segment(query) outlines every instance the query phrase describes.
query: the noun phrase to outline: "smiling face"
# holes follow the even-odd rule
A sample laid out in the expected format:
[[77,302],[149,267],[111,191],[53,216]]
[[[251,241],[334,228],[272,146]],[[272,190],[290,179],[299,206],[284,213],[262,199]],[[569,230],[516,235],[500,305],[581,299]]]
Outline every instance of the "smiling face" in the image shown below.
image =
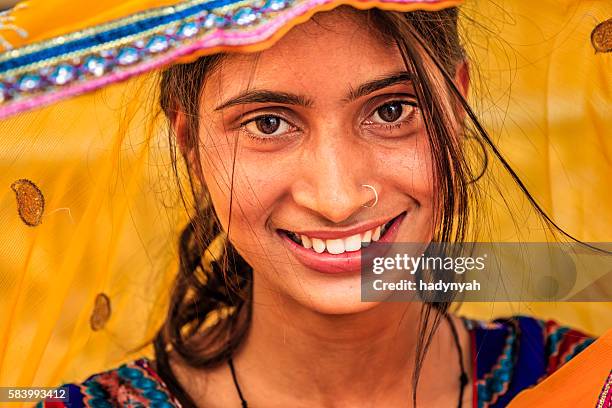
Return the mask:
[[363,14],[345,7],[319,16],[294,28],[272,47],[258,54],[229,54],[208,75],[201,94],[199,126],[200,150],[203,175],[215,209],[226,231],[229,227],[230,241],[254,270],[256,302],[272,293],[322,313],[350,313],[371,308],[374,304],[360,302],[359,256],[362,241],[428,242],[433,235],[434,187],[430,146],[411,80],[398,50],[367,24]]

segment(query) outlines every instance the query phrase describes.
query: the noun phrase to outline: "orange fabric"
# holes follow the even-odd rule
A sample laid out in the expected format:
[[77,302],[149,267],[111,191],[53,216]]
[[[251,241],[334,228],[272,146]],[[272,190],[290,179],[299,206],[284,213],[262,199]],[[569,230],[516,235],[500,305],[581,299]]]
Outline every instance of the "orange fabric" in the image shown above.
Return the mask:
[[[168,158],[164,123],[155,123],[149,102],[156,102],[155,77],[151,74],[19,115],[0,123],[0,205],[0,371],[0,386],[54,386],[65,381],[83,380],[88,375],[152,352],[138,347],[150,339],[165,316],[167,298],[176,270],[177,235],[187,216],[178,197]],[[599,2],[507,0],[503,2],[466,2],[462,9],[461,27],[471,62],[474,94],[471,100],[501,149],[535,196],[555,221],[582,240],[609,242],[612,222],[608,189],[612,148],[608,135],[612,118],[605,110],[611,100],[609,73],[612,67],[612,54],[595,53],[589,39],[594,26],[612,15],[612,2]],[[16,25],[29,31],[25,40],[10,30],[0,30],[0,34],[16,47],[119,18],[153,7],[179,3],[175,0],[108,0],[88,1],[33,0],[14,13]],[[461,314],[483,319],[522,313],[558,320],[596,335],[612,325],[611,303],[509,303],[464,303]],[[33,180],[44,193],[47,208],[41,226],[30,228],[19,219],[15,197],[9,186],[21,177]],[[495,239],[514,240],[514,236],[532,238],[542,225],[522,215],[530,208],[513,195],[515,185],[500,178],[502,190],[522,218],[495,217]],[[102,330],[93,330],[89,322],[100,292],[110,297],[112,314]],[[593,376],[585,401],[592,407],[606,376]],[[294,20],[273,38],[250,49],[269,47],[283,33],[304,20]],[[516,406],[560,406],[530,403],[531,391],[520,396]],[[365,3],[354,0],[345,3],[364,8]],[[591,365],[578,374],[590,377]]]
[[[24,39],[13,30],[0,28],[0,34],[16,48],[88,28],[103,24],[141,12],[186,2],[179,0],[105,0],[93,2],[68,2],[64,0],[32,0],[20,2],[10,15],[15,18],[14,25],[24,30],[29,34]],[[377,8],[402,11],[423,10],[438,10],[462,4],[464,0],[449,0],[432,3],[410,3],[404,4],[375,1],[351,0],[331,2],[315,8],[289,23],[275,34],[272,38],[262,43],[243,47],[235,47],[248,52],[261,50],[270,46],[294,26],[308,20],[317,12],[329,10],[344,4],[360,9]],[[221,48],[214,48],[200,51],[184,61],[191,60],[204,54],[210,55],[219,52]],[[69,3],[70,13],[66,12]],[[221,47],[225,49],[233,47]]]
[[427,4],[415,3],[400,4],[396,3],[388,3],[376,1],[362,1],[340,0],[315,7],[284,25],[269,38],[256,44],[236,46],[224,46],[199,50],[178,60],[182,63],[188,63],[196,60],[200,57],[207,55],[213,55],[217,53],[229,51],[250,53],[264,50],[270,47],[294,27],[309,20],[313,15],[317,13],[331,10],[342,5],[349,5],[355,8],[364,10],[374,8],[407,12],[418,10],[434,11],[460,5],[464,0],[450,0]]
[[[14,24],[23,29],[28,33],[27,39],[10,30],[2,30],[2,36],[6,39],[16,48],[94,26],[150,9],[176,4],[182,2],[178,0],[113,0],[91,1],[41,0],[21,1],[11,14],[15,19]],[[67,12],[67,6],[71,9]]]
[[595,342],[534,388],[523,391],[509,404],[509,408],[529,408],[536,407],[540,408],[579,407],[596,407],[598,397],[601,391],[602,387],[612,368],[612,328]]

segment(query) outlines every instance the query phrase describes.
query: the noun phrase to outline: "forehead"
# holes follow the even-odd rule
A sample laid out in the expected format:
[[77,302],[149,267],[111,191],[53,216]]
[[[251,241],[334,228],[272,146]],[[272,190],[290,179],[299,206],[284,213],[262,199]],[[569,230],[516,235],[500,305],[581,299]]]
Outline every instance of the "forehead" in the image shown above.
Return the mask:
[[334,10],[317,14],[307,22],[293,28],[273,46],[261,52],[252,54],[229,54],[215,70],[209,74],[203,90],[203,105],[209,105],[214,101],[222,100],[241,93],[248,89],[262,89],[303,94],[313,96],[313,100],[334,96],[338,94],[346,95],[347,90],[370,80],[390,73],[405,70],[402,58],[395,44],[384,38],[368,20],[366,12],[353,9],[349,7],[341,7]]

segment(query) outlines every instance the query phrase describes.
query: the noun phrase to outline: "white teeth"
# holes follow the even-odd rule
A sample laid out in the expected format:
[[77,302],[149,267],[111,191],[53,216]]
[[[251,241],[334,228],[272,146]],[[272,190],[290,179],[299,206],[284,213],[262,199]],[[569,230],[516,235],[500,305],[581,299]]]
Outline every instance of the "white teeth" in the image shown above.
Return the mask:
[[381,235],[385,233],[387,229],[385,226],[380,226],[360,234],[356,234],[345,238],[323,240],[323,239],[309,237],[305,235],[295,235],[300,238],[302,246],[308,249],[312,249],[318,253],[322,253],[327,249],[328,253],[333,254],[341,254],[345,252],[351,252],[360,250],[362,247],[366,247],[373,241],[377,241],[380,239]]
[[369,243],[371,242],[372,232],[371,230],[367,230],[363,235],[361,239],[362,242],[370,244]]
[[345,248],[344,241],[343,239],[328,239],[325,243],[328,252],[332,254],[340,254],[345,252]]
[[356,251],[360,249],[361,249],[361,238],[360,234],[357,234],[344,239],[344,245],[345,251],[351,252],[352,251]]
[[307,249],[312,248],[313,245],[311,239],[308,237],[304,235],[300,235],[300,237],[302,241],[302,245]]
[[312,246],[316,253],[321,253],[325,250],[326,246],[325,242],[323,240],[316,238],[312,238]]
[[381,236],[385,234],[388,230],[390,228],[391,222],[389,222],[381,226]]
[[378,241],[380,237],[381,229],[381,227],[379,226],[377,227],[376,227],[372,235],[372,241]]

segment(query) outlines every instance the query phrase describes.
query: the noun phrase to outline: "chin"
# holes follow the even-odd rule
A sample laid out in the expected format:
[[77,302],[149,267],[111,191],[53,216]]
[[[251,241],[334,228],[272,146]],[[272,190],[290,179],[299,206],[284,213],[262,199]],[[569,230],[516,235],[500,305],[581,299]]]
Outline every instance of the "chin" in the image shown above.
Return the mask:
[[359,300],[351,302],[334,301],[324,300],[322,302],[312,303],[309,305],[310,309],[317,313],[324,315],[331,316],[348,315],[366,312],[375,308],[380,305],[380,302],[362,302]]
[[[268,289],[277,294],[277,298],[286,306],[303,308],[315,313],[326,315],[338,315],[353,314],[367,311],[376,307],[381,302],[361,302],[361,275],[357,273],[346,274],[342,276],[337,274],[330,276],[296,265],[295,267],[283,272],[286,279],[270,281],[270,276],[255,276],[256,287]],[[256,290],[261,295],[268,296],[260,290]]]

